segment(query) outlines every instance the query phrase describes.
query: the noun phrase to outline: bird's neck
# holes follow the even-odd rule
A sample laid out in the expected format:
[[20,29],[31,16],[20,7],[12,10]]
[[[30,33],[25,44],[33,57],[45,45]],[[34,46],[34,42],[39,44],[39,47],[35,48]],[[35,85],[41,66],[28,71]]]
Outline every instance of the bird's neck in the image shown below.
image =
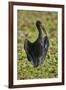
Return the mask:
[[39,38],[42,38],[42,31],[41,30],[37,30],[39,31]]

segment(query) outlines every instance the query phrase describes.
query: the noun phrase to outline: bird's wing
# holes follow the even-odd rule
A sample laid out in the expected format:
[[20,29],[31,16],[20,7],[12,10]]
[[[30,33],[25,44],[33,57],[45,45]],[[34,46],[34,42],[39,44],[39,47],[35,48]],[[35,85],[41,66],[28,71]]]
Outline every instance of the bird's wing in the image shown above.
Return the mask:
[[45,36],[44,39],[44,43],[43,48],[44,52],[43,53],[45,59],[48,49],[49,45],[49,41],[47,36]]
[[27,57],[30,62],[32,61],[32,57],[30,53],[30,44],[32,43],[28,42],[30,41],[26,39],[24,43],[24,48],[27,55]]
[[43,48],[42,46],[42,55],[39,59],[40,63],[39,61],[39,64],[42,64],[45,59],[48,49],[49,45],[49,41],[47,36],[45,36],[42,41],[43,46],[42,44]]

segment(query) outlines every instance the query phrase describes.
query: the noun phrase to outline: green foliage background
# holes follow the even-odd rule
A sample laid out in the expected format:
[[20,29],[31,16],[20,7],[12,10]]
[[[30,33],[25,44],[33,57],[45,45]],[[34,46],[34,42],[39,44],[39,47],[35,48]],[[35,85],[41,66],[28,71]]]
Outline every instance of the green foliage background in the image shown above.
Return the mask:
[[[18,58],[17,63],[17,77],[18,75],[17,79],[19,80],[26,79],[32,79],[47,78],[54,78],[58,76],[58,40],[57,36],[58,26],[58,13],[56,12],[52,12],[42,11],[44,12],[38,11],[30,11],[26,10],[22,11],[23,10],[18,10],[17,13],[17,60]],[[49,41],[50,43],[47,55],[44,61],[44,63],[36,68],[34,68],[31,64],[27,59],[27,58],[24,48],[24,42],[25,38],[27,38],[32,42],[33,42],[37,39],[38,35],[38,31],[35,24],[37,20],[40,20],[43,24],[48,34]],[[27,37],[25,36],[26,34],[27,36]]]

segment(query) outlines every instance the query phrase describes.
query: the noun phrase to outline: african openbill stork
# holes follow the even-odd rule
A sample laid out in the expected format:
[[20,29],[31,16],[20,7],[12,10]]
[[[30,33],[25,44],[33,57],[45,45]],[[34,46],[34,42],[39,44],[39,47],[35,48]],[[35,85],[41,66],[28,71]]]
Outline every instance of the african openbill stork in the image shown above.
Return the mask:
[[[25,39],[24,46],[25,51],[27,55],[28,60],[30,61],[34,68],[35,67],[36,67],[43,63],[43,62],[45,59],[48,49],[49,46],[49,42],[46,30],[45,29],[40,21],[38,21],[36,22],[36,26],[38,30],[38,33],[39,31],[38,37],[36,41],[32,43],[27,39]],[[42,29],[44,31],[46,35],[43,37],[42,34]]]

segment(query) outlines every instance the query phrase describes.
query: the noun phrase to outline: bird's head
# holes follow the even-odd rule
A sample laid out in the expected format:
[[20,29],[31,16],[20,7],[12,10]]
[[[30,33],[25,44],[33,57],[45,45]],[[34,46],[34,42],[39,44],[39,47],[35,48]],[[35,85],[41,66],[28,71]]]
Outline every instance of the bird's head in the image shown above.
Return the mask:
[[39,31],[43,30],[45,33],[46,35],[46,31],[41,21],[38,20],[36,23],[36,25]]
[[36,21],[36,24],[37,28],[40,28],[42,25],[41,21],[37,20],[39,21]]

